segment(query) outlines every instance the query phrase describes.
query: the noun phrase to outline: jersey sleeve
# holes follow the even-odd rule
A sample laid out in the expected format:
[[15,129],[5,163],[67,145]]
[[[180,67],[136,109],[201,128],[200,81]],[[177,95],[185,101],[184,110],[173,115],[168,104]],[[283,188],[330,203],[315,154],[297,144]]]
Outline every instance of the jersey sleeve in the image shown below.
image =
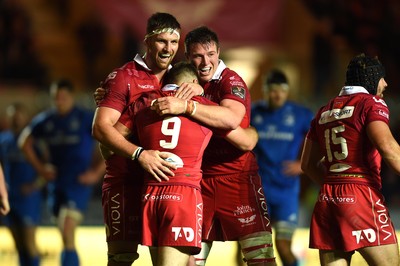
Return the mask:
[[126,80],[124,71],[121,69],[116,69],[108,75],[103,84],[103,87],[106,91],[106,93],[103,100],[101,100],[98,106],[101,107],[108,107],[116,110],[122,113],[128,102],[129,96],[129,91]]
[[250,95],[247,86],[243,80],[239,75],[232,71],[231,72],[230,70],[229,75],[224,76],[224,77],[221,81],[221,99],[229,99],[241,102],[245,107],[247,103],[246,101],[250,99]]
[[389,125],[389,110],[385,101],[377,96],[372,97],[368,99],[368,100],[365,105],[366,105],[366,111],[367,109],[366,117],[366,121],[365,119],[366,124],[367,124],[374,121],[382,121]]

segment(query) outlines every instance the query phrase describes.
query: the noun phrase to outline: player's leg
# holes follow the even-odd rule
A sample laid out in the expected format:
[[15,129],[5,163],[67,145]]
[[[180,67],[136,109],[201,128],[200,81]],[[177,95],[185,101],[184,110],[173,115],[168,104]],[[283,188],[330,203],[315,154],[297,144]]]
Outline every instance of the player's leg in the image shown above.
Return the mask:
[[283,266],[297,266],[298,264],[297,258],[295,256],[292,251],[292,238],[295,231],[296,225],[297,224],[285,221],[280,221],[275,224],[275,247],[281,259]]
[[355,252],[346,252],[338,250],[320,250],[319,252],[320,262],[321,266],[348,266],[350,265],[352,254]]
[[270,265],[272,266],[276,266],[276,263],[274,253],[273,245],[272,236],[271,232],[266,231],[262,231],[244,236],[239,239],[239,243],[247,265],[262,266]]
[[194,257],[190,259],[189,262],[188,266],[192,266],[194,265],[199,266],[203,266],[205,265],[212,246],[212,242],[202,242],[201,245],[201,249],[200,253],[193,256],[191,257]]
[[358,250],[363,257],[367,262],[370,265],[388,266],[391,265],[400,265],[399,254],[399,249],[398,244],[390,244],[388,245],[383,245],[379,246],[369,247],[362,248]]
[[13,212],[10,216],[10,224],[9,228],[15,243],[16,249],[17,249],[20,262],[20,265],[30,265],[35,266],[39,265],[39,261],[40,261],[38,249],[36,243],[35,233],[36,231],[36,226],[29,223],[25,223],[21,216]]
[[161,246],[163,247],[158,247],[157,266],[185,266],[188,264],[190,253],[192,252],[192,248],[190,247],[177,247]]
[[139,243],[138,242],[130,241],[113,241],[107,243],[108,251],[108,266],[130,266],[132,265],[134,261],[138,259],[139,255],[137,252],[138,247]]
[[139,257],[137,250],[141,240],[141,208],[140,204],[141,198],[141,186],[139,185],[125,184],[124,182],[114,183],[109,183],[108,179],[104,179],[102,191],[102,199],[103,215],[106,231],[108,266],[131,266]]
[[58,228],[61,234],[63,243],[63,250],[61,256],[61,262],[62,266],[79,266],[79,261],[78,254],[76,250],[75,241],[75,235],[77,226],[80,224],[83,218],[83,214],[79,210],[66,207],[61,207],[57,220],[58,222]]
[[299,204],[299,191],[298,187],[292,187],[284,189],[271,186],[265,190],[268,202],[268,206],[271,219],[274,221],[273,226],[275,229],[275,247],[281,260],[283,266],[297,266],[298,263],[297,259],[292,251],[292,239],[296,228],[297,228]]

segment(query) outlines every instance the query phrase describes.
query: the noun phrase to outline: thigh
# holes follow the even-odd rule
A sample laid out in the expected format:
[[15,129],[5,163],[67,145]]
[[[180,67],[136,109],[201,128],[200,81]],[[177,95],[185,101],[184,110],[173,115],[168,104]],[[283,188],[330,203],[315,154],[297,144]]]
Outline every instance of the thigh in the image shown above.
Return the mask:
[[362,248],[358,250],[365,260],[367,261],[368,265],[375,265],[386,266],[399,265],[399,249],[398,244],[389,244],[391,245],[386,245]]
[[201,245],[201,234],[203,211],[202,198],[199,190],[188,186],[148,186],[145,191],[143,205],[143,233],[142,244],[149,246],[158,246],[191,247],[191,254],[196,254],[200,251]]
[[338,250],[351,251],[370,246],[377,246],[397,243],[395,231],[382,195],[379,191],[365,185],[349,184],[339,184],[331,185],[325,184],[321,189],[318,199],[313,212],[310,230],[310,247],[327,250]]
[[236,240],[240,237],[259,232],[266,231],[271,232],[271,227],[266,198],[261,183],[261,177],[256,173],[252,174],[243,174],[236,177],[232,177],[224,179],[219,179],[215,189],[218,193],[216,196],[217,216],[220,222],[224,237],[224,239],[212,239],[215,240],[224,240],[228,241],[232,240]]
[[121,183],[115,183],[111,186],[103,186],[102,195],[102,199],[103,217],[106,229],[106,240],[110,243],[115,241],[117,242],[132,241],[138,243],[141,241],[141,231],[142,227],[141,222],[141,201],[142,187],[138,185]]

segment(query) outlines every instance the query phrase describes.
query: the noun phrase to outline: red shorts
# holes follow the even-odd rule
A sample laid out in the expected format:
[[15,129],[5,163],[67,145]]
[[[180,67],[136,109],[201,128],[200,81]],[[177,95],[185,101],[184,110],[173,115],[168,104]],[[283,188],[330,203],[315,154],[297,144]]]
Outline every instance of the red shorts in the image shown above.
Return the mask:
[[312,217],[310,231],[310,248],[314,248],[324,250],[342,250],[347,252],[356,250],[364,247],[385,245],[397,243],[395,231],[382,195],[379,191],[366,185],[352,184],[324,184],[321,189],[318,200],[315,205]]
[[201,241],[203,210],[203,203],[201,193],[198,189],[188,186],[166,185],[164,186],[147,186],[143,198],[143,232],[142,245],[151,246],[183,246],[194,247],[190,254],[198,254],[201,249]]
[[246,173],[233,176],[232,175],[206,178],[203,177],[201,183],[204,206],[203,235],[203,240],[210,241],[232,241],[253,233],[265,231],[271,232],[270,220],[267,208],[267,204],[260,177],[257,173],[250,174]]
[[124,182],[120,179],[112,178],[107,178],[103,179],[102,197],[103,217],[106,229],[106,242],[117,241],[134,241],[140,244],[141,238],[141,202],[142,186],[139,184],[132,184]]

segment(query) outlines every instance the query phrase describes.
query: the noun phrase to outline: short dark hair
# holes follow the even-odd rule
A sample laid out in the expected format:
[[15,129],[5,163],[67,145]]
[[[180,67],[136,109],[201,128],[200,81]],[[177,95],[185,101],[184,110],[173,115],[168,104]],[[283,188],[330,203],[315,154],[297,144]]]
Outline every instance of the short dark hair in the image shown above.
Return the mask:
[[185,45],[185,52],[188,53],[191,45],[197,43],[203,44],[207,44],[213,42],[215,42],[218,50],[220,47],[219,40],[217,34],[206,26],[201,26],[197,28],[196,28],[191,31],[186,35],[184,43]]
[[198,79],[198,74],[197,70],[195,66],[189,62],[185,61],[181,61],[177,63],[165,74],[164,79],[164,84],[175,84],[182,78],[180,77],[187,76],[192,77]]
[[269,86],[273,84],[288,84],[288,81],[286,76],[281,70],[277,69],[272,69],[268,74],[266,80],[266,85]]
[[69,79],[61,78],[62,79],[55,80],[50,86],[50,90],[54,88],[57,89],[64,89],[70,92],[73,92],[74,88],[73,84],[72,83]]
[[346,79],[345,86],[361,86],[365,88],[371,95],[376,95],[378,86],[380,79],[385,76],[385,70],[383,66],[376,55],[375,57],[368,56],[362,53],[353,58],[349,63],[347,68],[346,75]]
[[172,15],[168,13],[165,13],[157,12],[148,18],[147,25],[146,34],[150,34],[154,31],[166,28],[170,28],[178,30],[181,30],[181,27],[179,23],[176,18]]

